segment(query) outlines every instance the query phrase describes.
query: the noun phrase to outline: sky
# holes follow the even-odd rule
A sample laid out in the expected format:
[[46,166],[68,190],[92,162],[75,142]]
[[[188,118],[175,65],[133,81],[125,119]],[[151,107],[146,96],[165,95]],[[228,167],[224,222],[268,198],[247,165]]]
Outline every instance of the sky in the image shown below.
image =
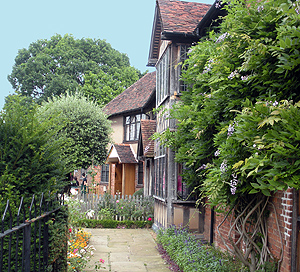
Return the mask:
[[[152,71],[155,69],[146,66],[149,52],[151,33],[153,24],[155,5],[155,0],[79,0],[54,0],[50,1],[32,0],[4,0],[1,4],[0,29],[0,35],[2,38],[0,45],[0,109],[2,109],[7,95],[15,93],[7,79],[7,77],[11,72],[19,49],[28,48],[30,44],[40,39],[50,39],[53,35],[58,34],[62,35],[71,34],[77,39],[88,38],[105,40],[115,49],[128,55],[131,65],[143,72],[147,70]],[[189,0],[189,2],[195,2],[212,4],[215,0]]]

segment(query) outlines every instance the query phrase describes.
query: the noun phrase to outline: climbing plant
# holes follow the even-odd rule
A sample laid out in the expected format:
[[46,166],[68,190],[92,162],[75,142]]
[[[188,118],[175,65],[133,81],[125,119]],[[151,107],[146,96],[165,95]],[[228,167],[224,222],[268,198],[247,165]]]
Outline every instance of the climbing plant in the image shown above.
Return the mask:
[[[157,136],[162,143],[175,149],[177,161],[185,164],[188,169],[185,178],[189,185],[198,188],[201,195],[208,198],[211,205],[227,211],[225,218],[234,217],[227,239],[233,251],[252,272],[265,267],[272,257],[267,246],[266,231],[266,220],[270,203],[269,199],[274,192],[290,187],[299,188],[299,154],[297,150],[299,143],[298,122],[299,124],[300,76],[300,28],[299,1],[280,0],[276,1],[233,1],[218,1],[217,7],[226,9],[227,13],[219,27],[211,31],[208,36],[190,49],[188,60],[184,63],[187,67],[182,78],[191,88],[182,94],[180,103],[176,104],[170,113],[170,117],[178,120],[178,131],[169,131]],[[240,238],[235,242],[233,238],[237,231]],[[239,250],[242,242],[243,251]]]

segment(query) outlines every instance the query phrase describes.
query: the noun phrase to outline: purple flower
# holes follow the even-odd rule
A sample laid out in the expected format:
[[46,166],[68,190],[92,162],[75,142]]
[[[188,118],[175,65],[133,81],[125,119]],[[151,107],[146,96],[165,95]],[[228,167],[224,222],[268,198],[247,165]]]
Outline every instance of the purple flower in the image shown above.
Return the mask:
[[230,190],[232,195],[236,195],[235,194],[237,187],[236,187],[238,183],[237,175],[232,174],[233,179],[230,181]]
[[264,6],[258,6],[257,9],[258,12],[261,12],[264,8]]
[[219,149],[216,151],[215,152],[214,154],[216,158],[217,157],[220,155],[220,150]]
[[233,79],[238,73],[238,71],[236,70],[232,72],[228,77],[228,79]]
[[224,33],[220,36],[218,38],[216,41],[216,43],[219,43],[224,41],[225,39],[226,38],[230,35],[228,34],[230,33],[226,32]]
[[232,125],[230,124],[228,128],[228,133],[227,134],[229,138],[233,133],[234,131],[234,124]]
[[223,174],[227,171],[227,162],[225,159],[221,164],[220,169]]

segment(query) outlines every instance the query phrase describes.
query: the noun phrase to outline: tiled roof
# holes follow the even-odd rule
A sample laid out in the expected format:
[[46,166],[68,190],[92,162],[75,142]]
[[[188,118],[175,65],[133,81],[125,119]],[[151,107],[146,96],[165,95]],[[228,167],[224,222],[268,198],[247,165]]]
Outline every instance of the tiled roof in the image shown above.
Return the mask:
[[120,163],[137,163],[137,161],[134,156],[133,151],[130,144],[113,144],[113,147],[116,149]]
[[179,1],[169,0],[158,0],[158,2],[162,23],[162,31],[164,32],[185,33],[192,34],[199,22],[200,22],[211,6],[211,5],[207,4],[192,2]]
[[154,120],[141,120],[141,132],[143,148],[144,149],[143,152],[145,157],[154,157],[154,140],[150,139],[150,138],[156,131],[156,121]]
[[144,108],[155,94],[156,78],[156,72],[151,72],[153,73],[148,73],[111,101],[104,107],[104,112],[109,116],[120,114]]

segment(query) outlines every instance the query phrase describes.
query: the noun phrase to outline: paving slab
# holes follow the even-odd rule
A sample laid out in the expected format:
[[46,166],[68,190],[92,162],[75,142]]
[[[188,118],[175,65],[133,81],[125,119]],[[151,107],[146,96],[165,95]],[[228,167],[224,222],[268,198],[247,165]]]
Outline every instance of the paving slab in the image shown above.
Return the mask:
[[86,231],[91,233],[91,243],[96,249],[89,266],[85,271],[87,272],[94,271],[94,263],[98,262],[100,258],[105,261],[104,265],[107,269],[103,270],[98,271],[124,272],[170,272],[168,266],[161,257],[156,248],[156,244],[153,235],[153,230],[147,229],[85,229]]

